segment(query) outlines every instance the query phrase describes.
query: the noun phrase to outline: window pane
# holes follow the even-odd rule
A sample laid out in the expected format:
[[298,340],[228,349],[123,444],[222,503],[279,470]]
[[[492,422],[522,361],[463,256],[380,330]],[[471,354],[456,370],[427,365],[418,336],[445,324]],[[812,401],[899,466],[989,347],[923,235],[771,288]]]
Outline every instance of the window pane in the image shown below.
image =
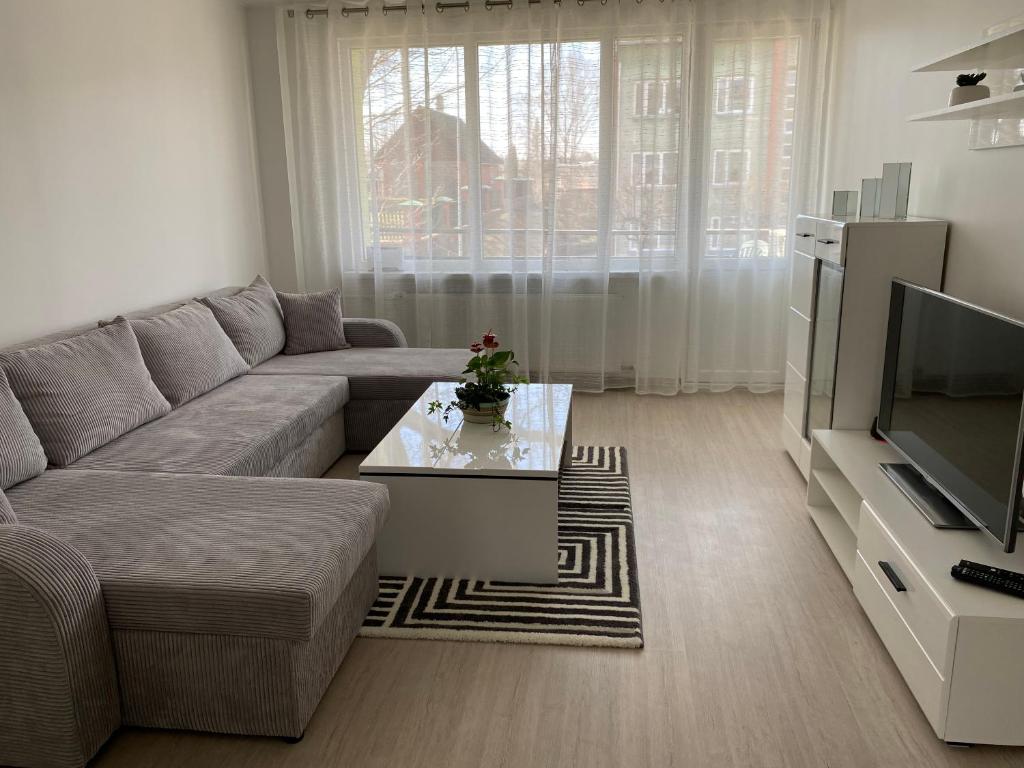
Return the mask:
[[[682,68],[686,56],[683,38],[674,36],[662,38],[626,38],[615,41],[613,53],[619,92],[617,96],[615,186],[613,193],[613,257],[663,256],[674,253],[677,225],[678,144],[684,104]],[[643,85],[644,92],[649,94],[643,110],[635,110],[633,95],[638,83]]]
[[793,145],[799,47],[798,38],[764,36],[745,41],[726,40],[714,42],[712,54],[713,80],[712,106],[707,141],[711,171],[706,191],[706,221],[721,221],[721,227],[707,226],[708,256],[744,259],[785,257],[785,241]]
[[361,49],[353,51],[353,88],[358,112],[362,115],[362,153],[360,158],[365,235],[368,250],[380,250],[385,267],[401,268],[403,261],[424,258],[461,258],[466,254],[463,233],[468,183],[464,146],[466,140],[464,54],[462,47]]
[[662,159],[662,171],[661,184],[671,186],[677,184],[678,152],[663,152]]
[[[484,241],[483,258],[562,257],[596,257],[597,238],[597,188],[599,155],[600,43],[596,41],[571,41],[558,44],[485,45],[479,47],[480,121]],[[643,108],[644,89],[630,88],[631,109]],[[498,159],[492,171],[484,167],[485,146],[488,156]],[[630,172],[643,174],[643,160],[639,157]],[[554,227],[555,237],[544,237],[544,232]]]

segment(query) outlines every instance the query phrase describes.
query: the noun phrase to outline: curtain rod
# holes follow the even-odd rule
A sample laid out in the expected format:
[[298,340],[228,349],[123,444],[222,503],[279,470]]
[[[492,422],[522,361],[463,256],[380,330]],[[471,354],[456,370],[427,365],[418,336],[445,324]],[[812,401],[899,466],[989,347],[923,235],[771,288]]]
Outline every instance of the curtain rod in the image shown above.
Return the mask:
[[[521,4],[534,5],[541,4],[544,0],[485,0],[483,6],[487,10],[497,7],[504,7],[511,9],[514,4]],[[433,3],[434,10],[440,14],[446,10],[459,9],[468,12],[471,6],[470,0],[462,0],[462,2],[440,1]],[[370,11],[369,5],[358,7],[340,7],[340,14],[344,17],[354,14],[368,16]],[[409,9],[409,4],[397,4],[391,5],[384,3],[381,8],[383,15],[399,11],[406,13]],[[323,16],[327,16],[329,12],[327,8],[307,8],[305,12],[306,19],[313,19]],[[602,6],[607,4],[609,0],[574,0],[581,7],[590,2],[597,2]],[[287,9],[287,16],[292,18],[296,15],[294,9]],[[428,3],[421,3],[419,8],[424,14],[428,6]],[[563,0],[552,0],[553,5],[561,5]],[[637,5],[641,5],[644,0],[633,0]],[[661,4],[667,0],[659,0]]]

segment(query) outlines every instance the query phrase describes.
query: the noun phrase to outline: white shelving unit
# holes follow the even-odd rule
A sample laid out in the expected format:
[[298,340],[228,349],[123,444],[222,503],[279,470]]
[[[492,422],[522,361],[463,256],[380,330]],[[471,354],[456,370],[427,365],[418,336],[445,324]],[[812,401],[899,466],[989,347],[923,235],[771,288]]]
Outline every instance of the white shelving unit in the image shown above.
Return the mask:
[[[895,219],[797,215],[792,248],[792,267],[788,318],[784,402],[781,436],[786,449],[806,478],[810,474],[811,428],[868,429],[877,413],[892,278],[900,278],[934,290],[941,287],[948,224],[944,221],[914,217]],[[820,483],[829,485],[829,478],[822,476]]]

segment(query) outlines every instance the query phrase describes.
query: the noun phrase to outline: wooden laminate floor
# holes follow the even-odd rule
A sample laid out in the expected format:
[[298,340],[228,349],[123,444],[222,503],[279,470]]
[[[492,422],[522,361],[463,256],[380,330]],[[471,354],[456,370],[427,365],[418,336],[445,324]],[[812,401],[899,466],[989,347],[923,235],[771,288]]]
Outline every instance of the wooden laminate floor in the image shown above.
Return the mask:
[[[803,510],[804,482],[780,446],[781,396],[740,393],[687,395],[671,398],[615,392],[577,397],[573,416],[576,443],[625,445],[629,450],[646,648],[640,651],[465,643],[357,639],[299,745],[273,740],[125,729],[115,736],[94,764],[103,768],[150,766],[340,767],[657,766],[709,767],[1024,766],[1024,749],[950,748],[936,739],[852,594],[850,586]],[[345,457],[331,473],[354,478],[359,457]]]

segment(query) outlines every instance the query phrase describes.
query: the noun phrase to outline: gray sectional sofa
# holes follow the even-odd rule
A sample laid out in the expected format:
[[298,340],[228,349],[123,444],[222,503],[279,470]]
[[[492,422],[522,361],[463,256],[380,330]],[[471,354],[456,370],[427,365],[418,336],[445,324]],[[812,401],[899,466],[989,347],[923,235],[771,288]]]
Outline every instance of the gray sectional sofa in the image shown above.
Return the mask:
[[[432,381],[457,379],[467,356],[463,350],[409,349],[399,328],[384,320],[344,319],[348,349],[299,355],[278,355],[98,447],[62,468],[51,468],[0,493],[0,764],[20,766],[80,766],[122,725],[300,738],[377,593],[375,541],[388,513],[385,487],[364,482],[317,479],[347,450],[370,450]],[[96,327],[89,325],[0,350],[0,369],[14,352],[77,337]],[[182,305],[178,303],[127,316],[131,320],[157,317]],[[226,289],[215,296],[230,296],[240,289]]]

